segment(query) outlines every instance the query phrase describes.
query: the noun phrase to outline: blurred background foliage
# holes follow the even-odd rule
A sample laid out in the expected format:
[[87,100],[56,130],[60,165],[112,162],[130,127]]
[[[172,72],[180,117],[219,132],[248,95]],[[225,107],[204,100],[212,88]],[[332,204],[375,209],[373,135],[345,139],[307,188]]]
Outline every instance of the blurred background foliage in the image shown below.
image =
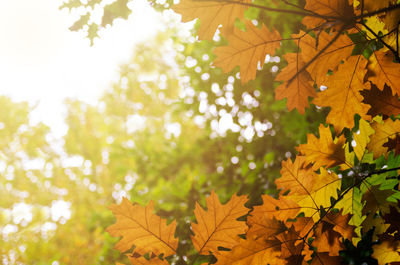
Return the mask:
[[[0,97],[0,236],[0,264],[111,264],[123,259],[112,247],[117,239],[109,236],[104,229],[115,221],[107,206],[120,201],[123,196],[137,203],[146,204],[151,200],[155,201],[157,213],[171,220],[176,218],[178,223],[177,236],[181,239],[175,264],[185,264],[186,257],[194,254],[190,241],[190,224],[196,200],[204,205],[206,196],[214,189],[224,203],[234,193],[247,194],[250,199],[248,206],[260,204],[260,195],[264,193],[276,194],[273,181],[279,174],[281,161],[292,156],[296,145],[305,142],[307,133],[314,133],[326,114],[312,106],[305,115],[286,111],[285,101],[275,101],[273,78],[284,63],[279,56],[268,56],[256,80],[242,86],[237,71],[226,74],[211,65],[213,47],[225,41],[216,35],[213,41],[197,41],[193,34],[185,34],[175,19],[167,30],[161,32],[154,38],[134,47],[134,54],[129,63],[120,67],[120,78],[104,94],[96,106],[72,99],[67,100],[68,112],[65,121],[69,129],[63,140],[53,138],[48,127],[43,124],[31,124],[29,114],[31,109],[27,103],[15,103],[6,97]],[[102,22],[91,26],[86,19],[73,26],[73,30],[90,30],[103,28],[119,17],[126,18],[129,14],[125,9],[128,0],[117,0],[111,11],[106,5]],[[294,25],[298,18],[292,15],[269,14],[270,25],[283,26],[279,21],[288,20]],[[98,5],[101,1],[88,1],[85,5],[80,1],[71,0],[64,5],[70,8],[88,8]],[[254,19],[267,14],[250,9],[247,18]],[[155,8],[160,10],[170,6],[170,2],[154,2]],[[290,33],[298,29],[282,29]],[[290,43],[286,43],[284,48],[290,49]]]

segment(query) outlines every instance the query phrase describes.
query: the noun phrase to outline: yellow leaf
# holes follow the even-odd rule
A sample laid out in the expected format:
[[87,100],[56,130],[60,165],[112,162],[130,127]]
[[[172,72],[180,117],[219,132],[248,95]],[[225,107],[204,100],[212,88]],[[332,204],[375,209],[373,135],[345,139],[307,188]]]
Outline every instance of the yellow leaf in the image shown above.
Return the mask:
[[239,0],[238,3],[232,3],[221,1],[213,1],[183,0],[178,4],[173,6],[172,9],[176,12],[182,15],[182,21],[187,22],[199,18],[200,20],[200,26],[198,32],[199,39],[211,40],[220,24],[223,28],[226,32],[233,32],[235,27],[234,24],[236,19],[242,19],[247,6],[240,4],[241,3],[248,3],[252,1],[248,0]]
[[306,217],[312,217],[315,222],[319,221],[320,215],[316,213],[319,213],[320,207],[327,208],[331,206],[331,196],[335,199],[337,198],[337,191],[340,190],[341,184],[340,180],[336,174],[327,172],[324,168],[320,168],[321,172],[320,174],[315,176],[312,180],[313,184],[312,188],[308,190],[308,194],[304,196],[298,198],[297,202],[300,207],[302,207],[302,211]]
[[[387,156],[388,152],[393,149],[396,151],[399,148],[396,139],[400,133],[400,120],[394,120],[388,119],[382,123],[378,121],[373,123],[372,127],[376,133],[371,136],[371,139],[367,147],[369,151],[373,152],[375,158],[379,157],[379,156],[383,155]],[[391,146],[390,140],[394,141],[395,146]]]
[[373,245],[373,250],[372,257],[373,257],[378,260],[378,264],[380,265],[384,265],[388,263],[395,262],[399,262],[400,260],[400,255],[398,251],[394,249],[393,248],[390,243],[390,242],[385,241],[380,244],[376,245]]
[[307,134],[307,144],[302,144],[297,147],[298,152],[306,157],[306,161],[309,163],[313,163],[313,169],[316,170],[323,166],[332,167],[346,163],[345,155],[344,151],[343,146],[345,142],[345,138],[343,135],[334,141],[331,134],[329,127],[324,127],[321,123],[319,130],[320,138],[318,138],[312,134]]
[[238,218],[247,214],[249,210],[244,205],[247,201],[247,197],[233,195],[229,202],[223,205],[219,202],[218,197],[214,191],[213,191],[207,199],[207,212],[197,203],[194,212],[198,223],[192,223],[192,228],[195,235],[192,238],[193,245],[200,254],[208,255],[209,253],[218,251],[218,247],[221,246],[227,248],[231,248],[238,244],[239,240],[238,234],[244,234],[248,228],[245,222],[236,220]]
[[356,143],[356,146],[354,147],[354,151],[359,161],[361,161],[364,155],[367,144],[371,141],[369,137],[375,132],[367,121],[360,119],[359,124],[359,132],[358,132],[352,135]]
[[122,252],[129,250],[134,244],[136,252],[143,253],[151,252],[158,256],[159,255],[169,256],[175,254],[178,243],[178,239],[174,237],[176,225],[175,221],[168,225],[166,224],[166,220],[161,218],[153,213],[153,202],[151,202],[145,207],[138,205],[133,205],[128,199],[124,198],[120,205],[112,205],[110,208],[114,214],[117,220],[117,222],[107,228],[107,232],[109,232],[111,236],[117,237],[122,236],[122,238],[115,246],[115,248]]
[[226,33],[226,31],[222,31],[226,37],[230,45],[215,48],[213,52],[218,56],[213,63],[214,65],[222,68],[224,72],[229,72],[236,66],[240,66],[240,76],[242,84],[243,84],[255,78],[258,64],[263,65],[267,54],[273,55],[276,49],[280,47],[280,43],[281,39],[280,35],[276,30],[271,32],[263,25],[261,29],[254,26],[251,22],[247,21],[246,26],[247,31],[242,31],[236,28],[234,29],[233,33]]
[[364,83],[364,77],[367,71],[366,66],[367,62],[363,56],[351,56],[344,64],[340,65],[338,70],[332,75],[327,77],[326,85],[328,88],[318,94],[313,103],[319,106],[330,107],[331,109],[327,117],[326,121],[334,126],[336,132],[341,132],[343,128],[354,128],[354,115],[359,114],[364,120],[369,120],[371,116],[367,115],[369,106],[363,103],[363,98],[360,93],[361,90],[366,89],[370,89],[370,83]]

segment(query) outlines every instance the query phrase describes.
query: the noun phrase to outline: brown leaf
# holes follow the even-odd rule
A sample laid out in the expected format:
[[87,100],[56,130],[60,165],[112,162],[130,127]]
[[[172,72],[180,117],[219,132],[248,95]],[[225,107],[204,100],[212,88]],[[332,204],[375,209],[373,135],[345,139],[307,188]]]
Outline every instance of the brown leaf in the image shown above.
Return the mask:
[[248,228],[245,222],[236,220],[238,218],[247,214],[249,210],[244,205],[247,201],[247,197],[233,195],[229,202],[223,205],[219,202],[218,197],[214,191],[213,191],[207,199],[207,211],[201,208],[200,204],[197,204],[194,212],[198,223],[192,223],[192,229],[195,235],[192,238],[193,245],[200,254],[208,255],[211,252],[217,252],[219,246],[226,248],[231,248],[238,244],[239,240],[238,234],[244,234]]
[[360,92],[364,98],[363,102],[371,106],[367,114],[373,117],[379,115],[383,115],[383,118],[386,119],[393,115],[395,116],[400,114],[400,101],[398,95],[392,95],[392,91],[389,87],[385,85],[383,91],[380,90],[373,84],[371,90],[364,90]]
[[[236,19],[242,19],[247,6],[236,3],[232,3],[221,1],[210,1],[204,0],[200,1],[196,0],[183,0],[178,4],[173,6],[172,9],[176,12],[182,15],[182,21],[187,22],[199,18],[200,20],[200,26],[198,32],[199,39],[211,40],[213,37],[220,24],[226,32],[233,32],[235,27],[234,24]],[[249,0],[240,0],[237,2],[246,3],[252,2]]]
[[247,21],[246,26],[247,31],[245,32],[235,28],[232,34],[222,31],[226,37],[230,45],[215,48],[213,52],[218,56],[213,63],[214,65],[222,68],[225,73],[231,71],[236,66],[240,66],[240,76],[242,84],[254,79],[256,75],[257,67],[259,63],[263,65],[267,54],[273,55],[276,49],[280,47],[280,43],[281,39],[280,35],[276,30],[271,32],[263,25],[261,29],[253,25],[251,22]]
[[289,111],[295,108],[302,114],[306,113],[305,112],[305,108],[309,106],[308,98],[311,97],[312,98],[316,96],[316,92],[313,86],[313,81],[309,73],[305,71],[298,74],[290,84],[287,83],[287,81],[291,80],[299,70],[305,65],[298,53],[288,53],[284,55],[284,57],[288,63],[288,65],[282,69],[275,79],[277,81],[285,81],[281,84],[275,89],[275,97],[278,101],[284,98],[287,98],[287,107]]
[[134,244],[136,252],[143,253],[151,252],[158,256],[159,255],[169,256],[175,254],[178,243],[178,239],[174,237],[176,225],[175,221],[168,225],[166,224],[166,220],[161,218],[153,213],[153,202],[151,202],[145,207],[138,205],[133,205],[128,199],[124,198],[120,205],[112,205],[110,208],[114,214],[117,220],[117,222],[107,228],[107,232],[109,232],[111,236],[117,237],[122,236],[122,238],[115,246],[115,248],[122,252],[129,250]]

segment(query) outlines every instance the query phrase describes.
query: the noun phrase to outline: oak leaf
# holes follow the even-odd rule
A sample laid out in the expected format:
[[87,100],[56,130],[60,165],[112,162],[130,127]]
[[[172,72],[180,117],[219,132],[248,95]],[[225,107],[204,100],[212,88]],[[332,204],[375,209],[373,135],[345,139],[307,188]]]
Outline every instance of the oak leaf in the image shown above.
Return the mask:
[[157,257],[153,257],[149,259],[149,260],[140,255],[137,256],[133,255],[128,257],[132,265],[169,265],[169,262],[165,260],[161,260],[161,259]]
[[373,117],[379,115],[383,115],[384,120],[385,119],[393,115],[396,116],[400,114],[400,101],[398,95],[393,95],[391,89],[385,84],[383,91],[380,90],[373,84],[371,90],[365,90],[361,91],[361,94],[364,98],[363,102],[370,105],[370,108],[367,114]]
[[[302,114],[306,113],[305,112],[305,108],[309,106],[308,97],[314,98],[316,96],[316,92],[313,86],[313,81],[309,73],[305,71],[298,73],[301,68],[305,65],[299,54],[295,53],[288,53],[284,55],[288,65],[282,69],[280,73],[276,76],[275,81],[285,81],[281,84],[275,89],[275,97],[278,101],[284,98],[287,98],[287,107],[289,111],[295,108]],[[287,82],[293,78],[295,78],[289,83]]]
[[297,198],[296,202],[302,207],[302,211],[306,217],[312,217],[315,222],[319,221],[320,215],[320,208],[328,209],[332,204],[331,198],[336,199],[338,198],[337,192],[340,188],[341,182],[338,176],[334,172],[329,172],[323,168],[320,168],[321,174],[317,175],[312,179],[313,183],[313,187],[309,190],[307,195]]
[[372,128],[375,130],[375,134],[371,135],[371,140],[367,147],[369,150],[373,152],[375,158],[379,157],[379,156],[383,155],[387,156],[388,152],[393,149],[397,149],[397,145],[393,146],[387,146],[388,142],[397,138],[400,133],[400,120],[394,120],[388,119],[382,123],[377,121],[372,124]]
[[384,265],[393,262],[400,262],[400,253],[395,249],[393,247],[389,242],[385,241],[380,244],[376,245],[373,245],[373,250],[372,257],[373,257],[378,260],[378,264],[380,265]]
[[232,34],[226,33],[226,31],[222,30],[230,45],[215,48],[213,52],[218,56],[213,63],[216,66],[221,67],[224,72],[228,72],[236,66],[240,66],[240,76],[242,84],[243,84],[255,78],[258,64],[263,65],[267,54],[273,55],[276,49],[280,47],[281,36],[276,30],[270,32],[264,24],[260,29],[247,20],[246,25],[246,31],[242,31],[236,28],[234,30]]
[[349,0],[307,0],[306,2],[305,9],[313,12],[325,17],[330,17],[329,20],[323,18],[312,16],[307,16],[302,20],[302,24],[306,25],[310,29],[320,28],[337,27],[344,18],[349,18],[354,16],[353,11],[353,7],[349,5]]
[[281,189],[281,193],[286,193],[288,190],[287,196],[293,196],[309,195],[310,190],[311,191],[314,184],[316,174],[310,166],[307,166],[306,159],[304,156],[297,156],[293,164],[290,158],[286,161],[282,161],[281,177],[275,180],[275,183],[278,189]]
[[320,138],[318,138],[312,134],[307,135],[307,144],[302,144],[297,147],[298,152],[306,157],[306,161],[313,164],[313,169],[318,170],[321,166],[332,167],[346,163],[345,155],[344,151],[343,146],[345,142],[345,138],[343,135],[338,138],[334,140],[332,137],[329,127],[324,127],[321,123],[319,130]]
[[280,249],[281,243],[278,239],[268,240],[263,239],[265,238],[260,238],[256,239],[251,237],[249,238],[240,240],[240,244],[236,246],[230,251],[220,251],[214,254],[217,259],[217,263],[214,265],[254,265],[265,264],[267,260],[269,265],[277,265],[284,264],[284,260],[279,258],[280,254]]
[[367,78],[373,83],[381,90],[383,90],[386,83],[391,89],[393,94],[396,94],[400,96],[400,64],[393,62],[393,54],[390,52],[386,52],[376,51],[369,58],[370,62],[368,68],[372,75]]
[[289,219],[294,219],[299,212],[300,208],[297,203],[289,199],[284,196],[280,196],[280,198],[276,199],[271,196],[267,195],[262,195],[263,204],[258,206],[254,206],[253,210],[248,218],[248,222],[251,224],[252,216],[263,215],[270,219],[274,217],[278,220],[285,222]]
[[249,0],[239,0],[238,3],[233,3],[222,1],[213,1],[183,0],[178,4],[173,6],[172,9],[176,12],[182,15],[182,21],[187,22],[199,18],[200,20],[200,26],[198,32],[199,39],[211,40],[216,32],[217,28],[221,25],[226,32],[233,32],[235,27],[234,24],[236,19],[242,19],[247,6],[243,5],[243,4],[252,2]]
[[197,203],[194,212],[198,223],[192,223],[192,228],[194,235],[192,238],[193,245],[200,254],[208,255],[211,252],[216,252],[219,246],[226,248],[231,248],[239,243],[239,234],[244,234],[248,228],[245,222],[236,219],[247,214],[249,209],[244,206],[247,200],[247,196],[238,196],[234,194],[229,201],[224,206],[219,202],[218,197],[214,191],[210,195],[206,200],[207,202],[207,212]]
[[367,144],[370,142],[370,136],[375,132],[372,128],[370,124],[366,121],[362,119],[360,119],[359,124],[359,132],[352,135],[356,144],[353,148],[356,155],[359,161],[361,161],[364,155]]
[[329,44],[335,37],[335,34],[330,34],[323,31],[315,38],[301,31],[298,35],[292,35],[293,37],[298,38],[297,43],[301,51],[302,60],[307,63],[314,59],[315,56],[319,53],[327,46],[328,46],[307,68],[307,70],[318,85],[328,85],[324,82],[329,78],[327,74],[329,70],[336,71],[341,62],[349,58],[352,52],[354,44],[348,36],[343,34],[339,35],[337,39],[333,43]]
[[176,220],[167,226],[166,221],[153,213],[153,203],[152,201],[145,207],[138,205],[133,205],[128,199],[124,198],[119,206],[115,204],[109,207],[116,217],[117,222],[107,228],[107,232],[112,236],[117,237],[122,236],[122,238],[115,246],[120,252],[124,252],[135,246],[135,251],[141,253],[151,252],[158,256],[159,255],[169,256],[175,254],[178,244],[178,239],[174,237],[176,225]]
[[370,120],[370,116],[367,114],[369,106],[363,103],[363,98],[360,93],[361,90],[370,88],[370,84],[363,81],[367,70],[365,69],[367,62],[362,56],[351,56],[344,64],[340,65],[338,70],[332,75],[327,78],[326,83],[327,89],[319,93],[313,102],[315,104],[319,106],[330,107],[331,109],[326,119],[326,121],[334,126],[336,132],[340,132],[344,128],[354,128],[354,115],[359,114],[364,120]]

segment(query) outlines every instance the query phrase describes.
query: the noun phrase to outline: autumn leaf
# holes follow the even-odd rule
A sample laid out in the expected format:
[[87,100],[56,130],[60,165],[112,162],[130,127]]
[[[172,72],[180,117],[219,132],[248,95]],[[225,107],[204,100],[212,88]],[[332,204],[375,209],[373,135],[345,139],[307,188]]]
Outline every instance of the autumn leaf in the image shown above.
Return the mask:
[[267,54],[273,55],[276,49],[280,47],[281,36],[276,30],[270,32],[264,24],[260,29],[247,20],[246,25],[246,31],[242,31],[236,28],[234,30],[232,34],[228,33],[224,30],[222,31],[226,37],[230,45],[215,48],[213,52],[218,56],[213,63],[214,65],[222,68],[224,72],[229,72],[236,66],[240,66],[240,76],[242,84],[243,84],[255,78],[258,64],[263,65]]
[[250,227],[246,234],[246,237],[260,238],[258,237],[268,238],[272,236],[274,236],[283,232],[287,229],[283,222],[278,220],[274,217],[263,214],[255,214],[248,218],[248,219],[247,223]]
[[367,145],[370,141],[370,136],[375,132],[372,128],[370,124],[366,121],[362,119],[360,119],[359,124],[359,131],[353,135],[354,140],[356,144],[353,148],[356,155],[359,161],[362,161],[365,151]]
[[317,248],[317,252],[325,252],[329,253],[330,256],[339,256],[339,251],[343,249],[345,247],[344,246],[341,242],[341,234],[333,230],[334,225],[325,222],[321,222],[316,228],[314,234],[315,232],[315,238],[313,242],[312,241],[312,246]]
[[319,127],[320,138],[318,138],[312,134],[307,134],[307,143],[299,145],[297,149],[299,153],[305,156],[307,162],[313,164],[313,168],[316,170],[323,166],[332,167],[346,163],[344,151],[343,146],[345,142],[345,139],[343,135],[337,139],[333,140],[329,127],[325,127],[321,124]]
[[[341,20],[344,18],[348,19],[354,16],[353,11],[353,7],[349,5],[349,0],[307,0],[306,2],[305,9],[313,12],[325,17],[330,17],[329,20],[323,18],[311,16],[306,16],[301,22],[310,29],[317,29],[334,27],[338,27],[339,22],[343,23]],[[332,27],[332,23],[334,24]]]
[[[320,168],[320,174],[315,176],[312,180],[313,184],[312,188],[307,191],[307,195],[301,196],[297,196],[296,201],[300,207],[302,207],[301,211],[303,212],[306,217],[312,217],[316,223],[320,218],[320,211],[321,207],[325,209],[329,208],[332,204],[331,198],[337,199],[338,195],[338,190],[340,190],[341,182],[339,178],[335,173],[329,172],[323,168]],[[296,198],[292,198],[293,200]]]
[[344,64],[340,65],[338,70],[332,75],[327,78],[326,85],[328,88],[318,94],[313,103],[319,106],[330,107],[330,111],[326,119],[328,123],[332,124],[337,132],[341,132],[343,128],[354,128],[354,115],[359,114],[364,120],[370,120],[370,116],[367,113],[369,108],[367,104],[362,103],[363,99],[360,93],[361,90],[370,88],[370,84],[363,81],[367,70],[365,69],[367,62],[362,56],[351,56]]
[[376,51],[369,58],[370,62],[368,66],[369,71],[371,72],[371,76],[368,77],[368,79],[377,86],[380,90],[384,90],[385,84],[389,86],[394,94],[400,95],[400,64],[393,62],[394,58],[392,52],[386,52]]
[[357,235],[360,236],[361,234],[361,227],[360,227],[365,218],[363,215],[362,211],[364,204],[362,199],[362,195],[361,191],[357,187],[353,187],[343,196],[342,200],[341,200],[336,204],[335,208],[342,210],[342,215],[348,214],[352,215],[350,221],[349,219],[349,224],[355,226]]
[[263,204],[258,206],[254,206],[253,210],[248,218],[249,225],[251,224],[252,216],[264,215],[268,218],[274,217],[278,220],[286,222],[287,219],[291,218],[295,218],[298,213],[300,209],[296,202],[293,201],[282,196],[278,199],[274,199],[272,196],[266,195],[262,195]]
[[[305,108],[309,106],[309,102],[308,101],[309,97],[313,98],[316,96],[316,92],[313,86],[313,81],[309,73],[305,71],[301,72],[296,75],[303,66],[305,65],[298,53],[288,53],[284,55],[284,57],[288,63],[288,65],[282,69],[275,79],[277,81],[285,81],[281,84],[275,89],[275,97],[278,101],[284,98],[287,98],[287,107],[289,111],[295,108],[302,114],[306,113],[305,112]],[[294,79],[289,83],[287,82],[294,77]]]
[[223,205],[219,202],[218,197],[213,191],[207,199],[207,212],[196,202],[196,207],[194,212],[198,223],[192,223],[192,229],[195,235],[192,238],[193,245],[200,254],[208,255],[210,251],[211,253],[217,252],[219,246],[226,248],[231,248],[239,243],[239,239],[238,234],[244,234],[248,228],[245,222],[236,219],[247,214],[249,209],[244,206],[247,200],[247,196],[239,196],[233,195],[230,200],[230,201]]
[[354,230],[355,226],[354,226],[348,223],[352,216],[349,214],[343,214],[343,210],[340,211],[335,213],[331,211],[331,212],[324,216],[323,221],[327,223],[329,223],[333,225],[333,230],[339,233],[343,238],[351,240],[355,235]]
[[384,265],[393,262],[400,262],[400,255],[398,251],[399,250],[394,249],[392,245],[389,242],[385,241],[380,244],[376,245],[373,245],[373,250],[372,257],[373,257],[378,260],[378,264],[380,265]]
[[279,259],[281,242],[277,239],[270,240],[266,240],[263,238],[255,239],[250,237],[250,238],[240,240],[240,244],[236,246],[230,251],[221,251],[214,254],[217,259],[216,265],[254,265],[265,264],[266,260],[267,262],[272,265],[284,264],[282,259]]
[[385,84],[383,91],[380,90],[373,84],[371,90],[364,90],[360,92],[364,98],[363,102],[370,105],[370,108],[367,114],[373,117],[379,115],[383,115],[384,120],[385,119],[393,115],[396,116],[400,114],[400,101],[398,95],[393,95],[391,89]]
[[[326,81],[328,78],[327,74],[329,70],[336,71],[341,62],[349,58],[352,52],[354,44],[348,36],[344,34],[339,35],[336,40],[330,44],[331,41],[335,38],[335,34],[330,34],[323,31],[314,38],[312,36],[301,31],[298,35],[291,35],[297,39],[296,41],[301,51],[302,62],[303,61],[307,63],[311,62],[307,69],[311,76],[319,86],[323,85],[327,86]],[[323,52],[315,58],[314,57],[321,52]],[[314,61],[310,61],[314,59]]]
[[200,26],[198,32],[199,39],[211,40],[220,24],[224,30],[229,33],[234,31],[234,24],[236,19],[242,19],[247,6],[240,4],[241,3],[250,3],[250,0],[239,0],[238,3],[233,3],[221,1],[211,1],[203,0],[205,1],[191,0],[183,0],[178,4],[173,6],[172,9],[176,12],[182,15],[182,21],[185,22],[191,21],[197,18],[200,18]]
[[147,259],[144,257],[140,255],[132,255],[128,257],[132,265],[169,265],[169,262],[165,260],[161,260],[161,259],[157,257],[153,257],[149,259]]
[[121,253],[131,249],[134,244],[136,252],[144,253],[151,252],[158,256],[159,255],[169,256],[175,254],[178,243],[178,239],[174,237],[176,225],[175,221],[168,225],[166,224],[166,220],[161,218],[153,213],[153,202],[151,202],[145,207],[138,205],[134,205],[127,199],[124,197],[120,205],[113,205],[109,207],[116,217],[117,222],[107,228],[107,232],[109,232],[111,236],[117,237],[122,236],[122,238],[115,246]]
[[[398,9],[394,9],[379,15],[379,18],[384,22],[385,26],[389,31],[396,27],[398,27],[398,23],[400,19],[400,14]],[[382,0],[378,1],[372,0],[365,0],[364,3],[364,7],[365,11],[370,12],[370,13],[375,11],[395,5],[397,3],[396,0]]]
[[293,164],[290,158],[286,161],[282,161],[281,177],[275,180],[275,183],[278,189],[281,189],[281,193],[285,193],[288,192],[286,196],[293,196],[308,195],[314,184],[316,174],[310,166],[307,167],[306,158],[302,156],[297,156]]
[[387,143],[391,140],[395,140],[400,132],[400,120],[394,120],[388,119],[382,123],[377,121],[372,124],[372,128],[375,130],[375,134],[371,135],[371,140],[367,147],[369,150],[373,152],[375,158],[379,157],[379,156],[383,155],[387,156],[389,151],[397,148],[397,145],[393,146],[387,146]]

